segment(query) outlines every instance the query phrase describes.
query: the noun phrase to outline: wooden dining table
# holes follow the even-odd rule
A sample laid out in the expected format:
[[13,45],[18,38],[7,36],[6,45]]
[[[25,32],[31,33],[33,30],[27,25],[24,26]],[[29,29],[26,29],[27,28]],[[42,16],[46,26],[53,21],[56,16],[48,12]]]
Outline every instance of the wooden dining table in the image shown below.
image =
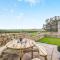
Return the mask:
[[[18,39],[14,39],[6,44],[6,46],[8,49],[19,50],[19,52],[20,60],[22,60],[22,59],[24,52],[23,51],[27,49],[32,48],[32,50],[35,44],[35,41],[30,39],[23,38],[21,41]],[[32,57],[33,55],[33,50],[32,52]]]

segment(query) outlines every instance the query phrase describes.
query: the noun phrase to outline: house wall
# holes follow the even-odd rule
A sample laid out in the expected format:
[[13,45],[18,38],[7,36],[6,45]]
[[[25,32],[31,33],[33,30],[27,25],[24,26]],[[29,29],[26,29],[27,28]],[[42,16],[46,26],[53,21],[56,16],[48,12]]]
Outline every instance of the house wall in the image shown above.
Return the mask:
[[60,33],[60,20],[58,23],[58,33]]

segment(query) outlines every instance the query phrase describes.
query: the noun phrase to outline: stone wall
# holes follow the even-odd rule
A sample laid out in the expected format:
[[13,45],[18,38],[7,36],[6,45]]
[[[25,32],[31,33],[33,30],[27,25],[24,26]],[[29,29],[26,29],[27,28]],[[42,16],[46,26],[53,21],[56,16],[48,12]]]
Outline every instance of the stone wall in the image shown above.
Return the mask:
[[39,34],[41,33],[38,34],[37,32],[37,34],[33,36],[28,33],[24,33],[26,32],[22,33],[0,33],[0,46],[3,46],[4,45],[11,40],[15,38],[16,39],[21,38],[19,37],[26,38],[37,41],[38,39],[39,41],[39,39],[44,37],[44,34]]
[[47,37],[53,37],[60,38],[60,33],[56,32],[51,32],[47,33],[46,35],[46,32],[44,36]]

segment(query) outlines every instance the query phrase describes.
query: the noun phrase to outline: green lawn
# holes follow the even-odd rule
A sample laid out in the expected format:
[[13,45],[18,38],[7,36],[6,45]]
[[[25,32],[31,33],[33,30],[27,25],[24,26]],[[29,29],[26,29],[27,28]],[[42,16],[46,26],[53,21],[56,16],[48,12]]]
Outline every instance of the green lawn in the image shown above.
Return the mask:
[[31,32],[30,35],[32,36],[36,36],[37,34],[37,32]]
[[38,42],[47,43],[48,44],[52,44],[60,46],[60,38],[56,38],[50,37],[44,37],[46,38],[39,39]]

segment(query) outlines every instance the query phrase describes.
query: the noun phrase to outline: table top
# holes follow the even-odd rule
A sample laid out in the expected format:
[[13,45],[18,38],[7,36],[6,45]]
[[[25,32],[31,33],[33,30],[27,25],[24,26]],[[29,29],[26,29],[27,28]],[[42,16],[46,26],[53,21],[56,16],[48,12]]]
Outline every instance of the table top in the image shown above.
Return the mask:
[[17,50],[23,49],[30,48],[34,46],[35,45],[35,41],[28,39],[24,38],[21,42],[19,39],[14,39],[6,44],[6,47],[12,49],[19,49]]

